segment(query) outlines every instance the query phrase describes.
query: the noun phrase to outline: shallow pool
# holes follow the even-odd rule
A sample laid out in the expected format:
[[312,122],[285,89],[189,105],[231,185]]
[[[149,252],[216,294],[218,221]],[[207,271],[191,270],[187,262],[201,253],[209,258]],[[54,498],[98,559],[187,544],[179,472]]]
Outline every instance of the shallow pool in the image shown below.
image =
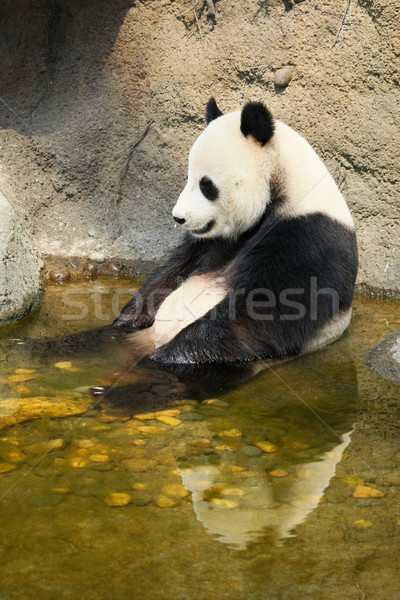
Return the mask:
[[[352,325],[343,338],[321,352],[267,368],[257,376],[220,391],[207,391],[145,364],[131,364],[125,345],[108,343],[100,336],[80,336],[79,332],[111,323],[136,285],[119,279],[47,286],[41,309],[21,322],[0,331],[0,600],[109,599],[211,600],[400,599],[398,571],[400,532],[400,387],[374,375],[365,364],[367,351],[400,326],[400,303],[357,297]],[[98,386],[104,392],[94,397],[89,389]]]

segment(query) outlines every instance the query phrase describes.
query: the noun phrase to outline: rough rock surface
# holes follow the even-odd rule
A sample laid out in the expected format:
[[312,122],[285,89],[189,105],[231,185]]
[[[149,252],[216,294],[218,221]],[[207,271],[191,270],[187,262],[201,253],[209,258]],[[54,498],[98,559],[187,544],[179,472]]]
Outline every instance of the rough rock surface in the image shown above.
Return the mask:
[[0,326],[6,324],[23,317],[39,303],[40,293],[40,267],[38,258],[33,249],[25,226],[21,225],[13,209],[0,191]]
[[375,373],[392,381],[400,382],[400,330],[391,335],[375,348],[368,353],[367,363]]
[[[398,107],[400,38],[397,26],[400,0],[304,1],[277,0],[238,2],[219,0],[215,5],[215,19],[207,15],[207,4],[199,0],[150,0],[146,2],[98,0],[4,0],[0,9],[0,57],[2,88],[0,103],[0,157],[3,178],[14,191],[14,207],[26,210],[33,224],[39,252],[50,257],[82,257],[84,261],[118,258],[123,266],[131,261],[140,276],[148,272],[180,236],[169,214],[184,183],[188,149],[204,126],[204,105],[212,94],[225,112],[239,108],[247,99],[264,100],[276,115],[303,134],[347,185],[345,192],[355,217],[360,249],[359,287],[400,295],[399,114]],[[292,79],[285,89],[274,85],[274,73],[284,66],[291,68]]]

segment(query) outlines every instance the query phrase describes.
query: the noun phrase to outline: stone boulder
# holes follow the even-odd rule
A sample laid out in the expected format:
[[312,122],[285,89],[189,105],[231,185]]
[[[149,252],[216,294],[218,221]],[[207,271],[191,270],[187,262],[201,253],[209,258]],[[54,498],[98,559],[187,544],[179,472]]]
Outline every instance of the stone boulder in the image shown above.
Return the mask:
[[388,337],[380,344],[368,353],[367,364],[376,374],[392,381],[400,383],[400,330],[399,330]]
[[0,191],[0,326],[5,325],[22,318],[38,305],[40,297],[40,265],[39,260],[33,248],[28,234],[24,229],[14,210]]

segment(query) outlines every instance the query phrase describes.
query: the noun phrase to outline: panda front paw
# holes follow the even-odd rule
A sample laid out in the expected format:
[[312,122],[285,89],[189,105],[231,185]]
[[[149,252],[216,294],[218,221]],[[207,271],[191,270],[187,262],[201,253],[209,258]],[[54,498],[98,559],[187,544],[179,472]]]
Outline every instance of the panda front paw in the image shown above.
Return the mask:
[[135,304],[131,306],[127,305],[123,310],[118,318],[112,324],[114,328],[128,332],[133,332],[141,330],[149,327],[154,323],[154,318],[149,315],[146,311],[143,311],[138,315]]

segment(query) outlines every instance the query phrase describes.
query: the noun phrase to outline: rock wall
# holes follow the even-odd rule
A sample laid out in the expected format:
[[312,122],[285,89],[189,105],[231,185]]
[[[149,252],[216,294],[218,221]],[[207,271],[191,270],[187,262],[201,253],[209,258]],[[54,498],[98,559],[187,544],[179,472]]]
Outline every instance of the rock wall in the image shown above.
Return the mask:
[[38,305],[40,298],[40,267],[39,260],[33,249],[25,226],[20,225],[14,210],[0,191],[0,326],[8,324],[15,320],[22,318],[29,312]]
[[[62,261],[74,276],[89,262],[116,261],[143,277],[180,237],[169,214],[184,183],[188,149],[204,126],[204,105],[213,94],[224,111],[238,109],[247,99],[263,99],[275,114],[305,136],[346,184],[346,194],[356,221],[360,251],[359,288],[400,295],[399,116],[398,106],[400,38],[397,24],[400,0],[306,0],[294,3],[290,0],[216,1],[214,18],[208,16],[207,3],[200,0],[3,0],[0,9],[0,64],[2,84],[0,98],[0,157],[4,182],[12,192],[14,209],[26,213],[34,229],[37,248],[49,264]],[[293,77],[285,89],[274,84],[274,74],[287,65]]]

